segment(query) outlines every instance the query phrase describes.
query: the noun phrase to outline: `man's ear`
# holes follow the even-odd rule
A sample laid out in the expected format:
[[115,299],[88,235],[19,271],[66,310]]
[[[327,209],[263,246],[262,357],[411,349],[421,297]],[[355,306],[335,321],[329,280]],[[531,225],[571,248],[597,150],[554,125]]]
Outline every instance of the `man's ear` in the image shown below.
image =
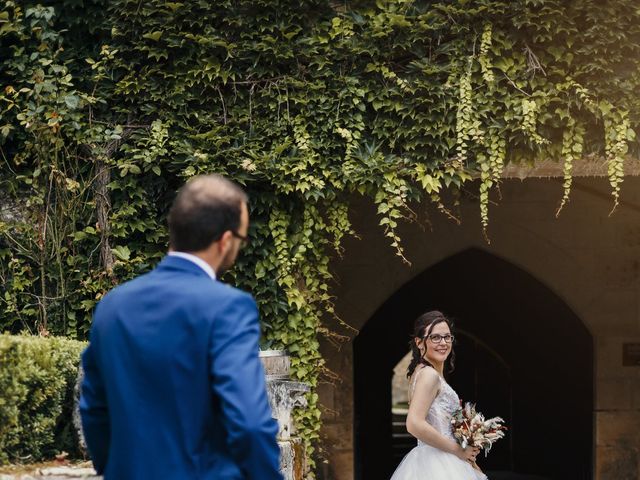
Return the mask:
[[224,232],[218,241],[218,245],[219,253],[224,255],[228,252],[231,247],[233,238],[232,232],[228,230]]

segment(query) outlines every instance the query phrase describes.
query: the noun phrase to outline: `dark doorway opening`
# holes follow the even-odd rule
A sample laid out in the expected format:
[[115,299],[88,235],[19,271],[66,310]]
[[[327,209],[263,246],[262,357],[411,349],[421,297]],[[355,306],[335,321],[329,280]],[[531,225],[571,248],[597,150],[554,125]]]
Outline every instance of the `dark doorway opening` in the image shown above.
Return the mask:
[[471,249],[443,261],[417,276],[398,291],[383,304],[360,332],[354,343],[355,470],[357,480],[389,479],[398,462],[397,447],[394,458],[391,382],[394,368],[408,351],[408,341],[414,319],[425,310],[438,309],[453,317],[458,331],[456,349],[457,369],[448,379],[462,399],[477,402],[478,408],[488,416],[500,415],[506,419],[510,428],[507,438],[496,444],[488,457],[478,462],[497,479],[517,478],[521,475],[532,475],[555,480],[592,479],[593,419],[593,345],[591,335],[580,320],[559,297],[532,276],[510,263],[478,249]]

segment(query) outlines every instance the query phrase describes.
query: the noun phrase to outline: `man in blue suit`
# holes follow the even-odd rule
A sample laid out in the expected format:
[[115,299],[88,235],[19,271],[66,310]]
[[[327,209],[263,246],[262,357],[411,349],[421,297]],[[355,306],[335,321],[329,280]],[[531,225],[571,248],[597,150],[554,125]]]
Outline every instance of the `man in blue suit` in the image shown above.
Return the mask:
[[233,264],[248,231],[247,196],[237,185],[218,175],[196,177],[181,189],[169,213],[170,252],[154,270],[110,291],[96,307],[88,347],[83,354],[84,377],[80,407],[86,442],[96,470],[108,480],[249,479],[282,480],[279,470],[279,450],[276,440],[277,427],[267,400],[264,372],[258,356],[260,331],[257,308],[251,296],[216,280],[219,275]]

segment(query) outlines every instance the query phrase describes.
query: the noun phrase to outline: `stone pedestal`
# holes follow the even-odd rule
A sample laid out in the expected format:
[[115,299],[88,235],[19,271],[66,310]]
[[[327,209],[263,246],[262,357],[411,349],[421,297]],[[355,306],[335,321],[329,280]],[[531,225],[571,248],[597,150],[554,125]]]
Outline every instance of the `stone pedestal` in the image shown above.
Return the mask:
[[264,365],[267,385],[267,391],[274,418],[277,420],[279,428],[278,435],[278,441],[281,452],[281,470],[286,480],[302,480],[306,469],[304,450],[301,440],[297,437],[292,419],[292,412],[294,408],[307,406],[304,394],[309,391],[309,387],[303,383],[289,380],[290,366],[289,358],[284,351],[265,350],[260,352],[260,357]]

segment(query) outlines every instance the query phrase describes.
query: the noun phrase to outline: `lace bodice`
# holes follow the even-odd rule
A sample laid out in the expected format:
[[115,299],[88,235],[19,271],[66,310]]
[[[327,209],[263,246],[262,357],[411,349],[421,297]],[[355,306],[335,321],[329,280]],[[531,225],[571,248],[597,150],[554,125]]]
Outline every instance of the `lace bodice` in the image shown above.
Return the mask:
[[[427,413],[426,420],[431,425],[440,433],[448,438],[454,439],[451,428],[451,419],[453,414],[460,406],[460,401],[458,395],[448,383],[440,376],[440,388],[434,400]],[[416,384],[417,378],[421,371],[415,374],[410,391],[411,397]],[[418,445],[423,443],[418,439]]]

